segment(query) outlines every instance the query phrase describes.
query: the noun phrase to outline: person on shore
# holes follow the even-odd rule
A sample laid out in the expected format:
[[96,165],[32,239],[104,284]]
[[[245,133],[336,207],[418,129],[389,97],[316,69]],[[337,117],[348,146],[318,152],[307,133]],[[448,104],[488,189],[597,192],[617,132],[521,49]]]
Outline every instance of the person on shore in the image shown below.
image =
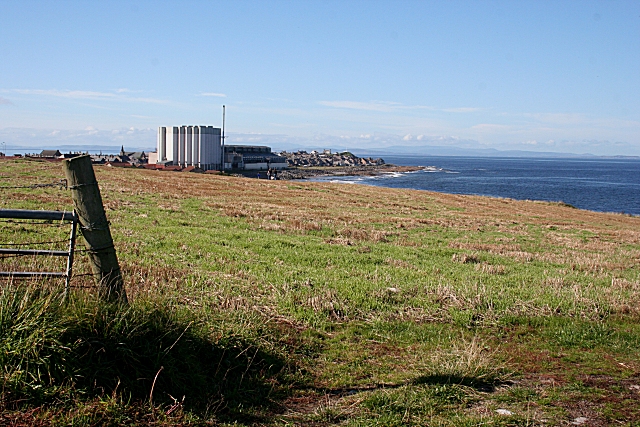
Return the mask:
[[276,180],[278,179],[278,173],[276,169],[274,169],[273,174],[273,179]]
[[257,174],[257,179],[260,179],[261,178],[260,173],[259,171]]
[[271,178],[271,169],[268,169],[267,172],[267,179],[270,180]]

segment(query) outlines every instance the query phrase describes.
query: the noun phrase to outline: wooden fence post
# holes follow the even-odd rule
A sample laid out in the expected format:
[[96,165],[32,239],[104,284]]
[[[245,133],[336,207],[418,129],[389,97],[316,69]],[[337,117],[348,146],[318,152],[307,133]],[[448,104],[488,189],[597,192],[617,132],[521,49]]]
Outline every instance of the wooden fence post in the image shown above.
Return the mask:
[[81,231],[84,236],[94,276],[99,286],[101,296],[106,300],[127,303],[127,298],[123,280],[116,253],[98,185],[89,154],[63,160],[63,166],[79,221]]

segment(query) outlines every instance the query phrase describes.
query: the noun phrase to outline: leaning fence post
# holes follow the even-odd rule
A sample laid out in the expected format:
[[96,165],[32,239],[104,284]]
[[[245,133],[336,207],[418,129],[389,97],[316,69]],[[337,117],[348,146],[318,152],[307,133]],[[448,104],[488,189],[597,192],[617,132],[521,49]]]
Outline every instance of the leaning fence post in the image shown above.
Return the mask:
[[127,302],[126,292],[116,253],[98,185],[89,154],[63,160],[63,167],[69,186],[80,225],[81,232],[85,239],[92,270],[100,289],[100,293],[103,298],[112,301]]

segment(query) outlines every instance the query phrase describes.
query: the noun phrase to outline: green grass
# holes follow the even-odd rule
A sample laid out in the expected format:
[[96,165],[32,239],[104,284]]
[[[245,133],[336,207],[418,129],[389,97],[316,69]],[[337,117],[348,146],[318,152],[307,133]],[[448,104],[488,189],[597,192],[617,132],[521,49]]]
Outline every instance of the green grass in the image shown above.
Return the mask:
[[[40,422],[56,425],[208,424],[213,425],[563,425],[581,415],[601,424],[640,422],[636,405],[640,375],[638,311],[640,304],[640,219],[626,216],[585,212],[559,205],[319,183],[273,181],[97,167],[96,171],[131,303],[128,307],[111,306],[97,300],[84,254],[79,252],[72,286],[77,286],[67,302],[60,300],[60,282],[4,283],[0,295],[0,357],[3,363],[2,416],[13,421],[37,407]],[[69,194],[61,189],[2,190],[0,208],[70,210]],[[68,225],[1,222],[1,244],[66,240]],[[59,164],[21,161],[0,161],[0,175],[9,186],[24,182],[51,182],[63,175]],[[52,259],[8,258],[0,260],[1,269],[62,268]]]
[[[129,401],[147,401],[149,405],[171,403],[174,397],[199,413],[206,413],[210,405],[219,405],[218,412],[238,415],[267,405],[264,398],[277,393],[270,381],[279,378],[286,382],[295,381],[295,365],[282,349],[255,336],[249,336],[223,328],[223,322],[214,322],[215,330],[181,307],[168,305],[166,300],[139,300],[126,307],[106,304],[84,295],[73,296],[64,303],[57,292],[41,290],[38,286],[4,288],[0,297],[2,363],[5,368],[3,390],[5,400],[35,405],[58,400],[75,399],[84,396],[105,397],[121,391],[118,396]],[[279,334],[266,328],[254,333],[268,333],[271,338]]]

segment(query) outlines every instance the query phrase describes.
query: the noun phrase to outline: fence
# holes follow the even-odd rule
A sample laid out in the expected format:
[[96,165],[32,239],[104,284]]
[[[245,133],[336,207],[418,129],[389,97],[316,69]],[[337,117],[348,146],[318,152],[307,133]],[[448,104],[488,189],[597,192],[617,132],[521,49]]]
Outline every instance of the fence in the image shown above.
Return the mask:
[[4,211],[5,218],[62,220],[70,221],[72,228],[68,251],[62,251],[8,248],[3,250],[4,256],[42,255],[67,257],[67,268],[65,272],[2,272],[0,276],[11,277],[62,277],[66,278],[65,293],[69,291],[72,269],[76,231],[78,223],[86,244],[86,250],[94,279],[98,285],[101,296],[108,300],[127,304],[127,299],[123,279],[98,185],[89,155],[82,155],[61,161],[66,179],[47,184],[17,185],[19,186],[0,185],[0,190],[11,189],[34,189],[44,187],[58,187],[71,190],[71,198],[74,204],[74,212],[44,211]]
[[[69,290],[72,273],[78,218],[76,212],[50,211],[22,210],[0,210],[0,218],[9,219],[34,220],[66,221],[70,222],[71,228],[67,251],[55,250],[26,249],[10,248],[0,248],[0,255],[30,256],[54,256],[67,257],[67,262],[66,271],[62,272],[47,272],[43,271],[33,272],[18,271],[6,272],[0,272],[0,277],[24,278],[43,277],[56,277],[65,278],[65,295]],[[42,244],[49,242],[38,242]]]

